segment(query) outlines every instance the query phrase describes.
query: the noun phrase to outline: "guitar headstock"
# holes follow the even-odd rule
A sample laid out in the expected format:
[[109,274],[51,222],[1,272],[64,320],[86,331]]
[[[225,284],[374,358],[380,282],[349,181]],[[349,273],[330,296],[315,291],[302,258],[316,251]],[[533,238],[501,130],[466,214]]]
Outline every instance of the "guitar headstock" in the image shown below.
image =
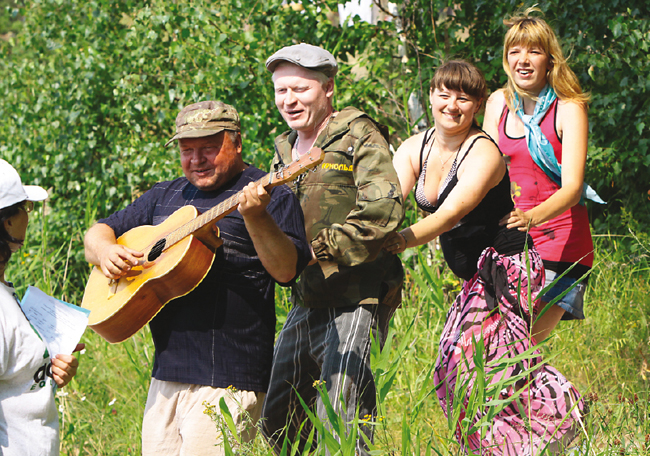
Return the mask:
[[307,153],[280,170],[271,174],[273,177],[272,184],[277,185],[292,181],[299,175],[306,171],[315,167],[323,161],[324,157],[324,152],[319,148],[313,147]]

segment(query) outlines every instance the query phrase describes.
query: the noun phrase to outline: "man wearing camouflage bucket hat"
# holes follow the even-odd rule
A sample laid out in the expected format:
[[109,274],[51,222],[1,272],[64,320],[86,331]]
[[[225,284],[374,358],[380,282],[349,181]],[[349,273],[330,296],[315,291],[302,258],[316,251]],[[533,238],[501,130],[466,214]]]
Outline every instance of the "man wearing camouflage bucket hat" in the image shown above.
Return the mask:
[[[331,53],[319,47],[301,44],[282,48],[265,62],[274,82],[276,106],[291,130],[277,137],[274,166],[280,166],[307,152],[312,147],[321,147],[325,153],[325,159],[315,172],[311,172],[296,181],[293,188],[304,210],[307,235],[315,256],[293,288],[292,299],[294,304],[276,343],[271,380],[263,412],[262,430],[278,454],[286,441],[300,441],[301,452],[308,439],[311,428],[309,422],[301,428],[306,416],[297,395],[307,404],[315,404],[320,419],[327,422],[327,413],[314,383],[314,378],[327,389],[330,403],[347,424],[352,425],[356,418],[373,421],[376,405],[376,391],[369,360],[371,334],[383,345],[391,315],[400,303],[403,274],[400,259],[381,250],[385,237],[400,226],[403,216],[402,194],[383,129],[367,115],[351,106],[337,112],[333,108],[334,77],[339,67]],[[363,439],[358,437],[356,454],[368,455],[368,450]],[[359,427],[372,440],[372,424]]]
[[304,222],[298,201],[286,185],[275,187],[269,192],[253,183],[267,174],[243,161],[239,116],[232,106],[213,100],[188,105],[177,115],[175,135],[166,144],[178,141],[183,178],[157,184],[127,207],[100,221],[89,230],[85,238],[86,256],[89,262],[99,266],[108,278],[122,277],[143,257],[142,253],[116,243],[116,237],[137,226],[159,224],[181,207],[192,204],[202,213],[241,191],[239,209],[216,222],[224,245],[217,250],[212,267],[202,282],[191,292],[168,303],[150,322],[155,351],[152,379],[143,420],[142,455],[223,455],[224,447],[218,444],[220,431],[205,410],[204,401],[214,405],[216,414],[220,414],[219,401],[224,398],[244,443],[253,438],[270,375],[275,327],[274,293],[275,282],[286,285],[293,281],[312,257],[305,237]]

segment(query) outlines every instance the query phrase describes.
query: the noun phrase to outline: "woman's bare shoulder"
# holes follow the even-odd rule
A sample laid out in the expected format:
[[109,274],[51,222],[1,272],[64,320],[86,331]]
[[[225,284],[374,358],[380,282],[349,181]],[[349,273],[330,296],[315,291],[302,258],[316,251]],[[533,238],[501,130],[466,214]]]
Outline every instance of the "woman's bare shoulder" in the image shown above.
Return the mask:
[[557,128],[559,136],[564,140],[565,132],[583,132],[579,134],[587,136],[588,124],[588,119],[587,106],[582,103],[570,100],[559,100],[557,107]]
[[421,147],[427,131],[425,131],[407,138],[398,148],[395,154],[404,154],[409,155],[413,153],[418,153]]
[[465,161],[469,163],[471,168],[488,172],[500,172],[505,166],[505,162],[499,149],[490,137],[483,132],[478,131],[469,135],[467,143],[471,144],[471,148]]
[[583,103],[577,101],[571,100],[558,100],[558,113],[561,114],[565,113],[569,115],[581,115],[579,114],[587,115],[587,106]]
[[505,102],[505,94],[503,89],[500,89],[490,95],[486,104],[484,120],[483,121],[483,129],[493,138],[498,141],[498,125]]
[[505,103],[505,89],[501,88],[491,94],[488,98],[486,105],[486,109],[501,109]]
[[[506,166],[502,156],[498,148],[491,139],[482,132],[478,131],[469,136],[468,143],[471,148],[468,152],[466,157],[458,171],[458,179],[464,192],[468,192],[467,195],[484,195],[501,181],[506,171]],[[474,203],[478,204],[482,196]]]

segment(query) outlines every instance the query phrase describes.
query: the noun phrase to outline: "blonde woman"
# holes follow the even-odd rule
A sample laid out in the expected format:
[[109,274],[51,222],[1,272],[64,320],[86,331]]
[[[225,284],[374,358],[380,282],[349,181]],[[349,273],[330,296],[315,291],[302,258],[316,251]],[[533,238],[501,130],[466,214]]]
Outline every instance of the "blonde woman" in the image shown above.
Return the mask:
[[578,280],[590,272],[593,262],[593,246],[584,199],[588,198],[603,203],[584,182],[588,130],[587,107],[589,95],[582,92],[576,76],[568,66],[554,32],[543,19],[529,15],[537,9],[531,8],[522,15],[518,15],[504,22],[510,27],[505,36],[503,54],[503,66],[508,76],[507,86],[491,95],[487,103],[484,128],[497,142],[501,150],[508,158],[515,209],[502,220],[503,225],[523,231],[529,231],[544,262],[546,285],[564,275],[542,298],[544,306],[567,290],[567,294],[547,309],[533,325],[533,333],[537,341],[545,340],[561,319],[584,319],[583,304],[586,282]]

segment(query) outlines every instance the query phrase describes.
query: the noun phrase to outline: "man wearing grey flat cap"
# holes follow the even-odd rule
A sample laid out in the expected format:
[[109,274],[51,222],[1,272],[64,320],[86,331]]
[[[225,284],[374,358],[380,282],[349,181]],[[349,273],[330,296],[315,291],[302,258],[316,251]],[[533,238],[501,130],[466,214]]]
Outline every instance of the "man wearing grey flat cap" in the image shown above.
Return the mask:
[[253,183],[267,174],[243,162],[239,115],[231,105],[213,101],[206,101],[183,107],[176,120],[176,133],[167,144],[178,141],[181,168],[185,177],[157,184],[127,207],[101,220],[89,230],[85,237],[86,259],[99,267],[109,279],[122,277],[143,258],[143,253],[116,243],[116,237],[138,226],[159,224],[184,205],[193,205],[202,213],[240,192],[239,209],[216,222],[224,245],[217,249],[213,264],[203,281],[188,294],[169,302],[150,322],[155,351],[152,379],[144,414],[142,437],[142,455],[225,455],[220,430],[205,412],[204,401],[214,405],[216,414],[220,414],[219,401],[224,399],[237,426],[242,442],[253,439],[270,375],[275,327],[274,291],[276,282],[285,285],[291,284],[312,256],[305,238],[304,223],[298,200],[286,186],[276,186],[269,192]]
[[[403,216],[402,194],[383,129],[368,116],[356,108],[348,107],[338,112],[333,108],[334,78],[339,66],[332,54],[322,48],[306,44],[283,47],[265,62],[274,82],[276,106],[291,130],[276,137],[274,166],[279,167],[306,153],[311,147],[321,147],[326,157],[318,168],[295,181],[293,187],[305,215],[307,238],[312,244],[313,258],[292,289],[293,306],[276,343],[270,384],[263,411],[262,430],[276,452],[280,452],[286,438],[291,443],[298,440],[302,451],[308,440],[311,429],[310,422],[302,426],[307,416],[297,395],[307,404],[315,406],[320,420],[327,422],[327,413],[315,385],[315,380],[326,389],[332,406],[351,427],[357,418],[371,422],[376,410],[376,389],[370,366],[370,348],[372,337],[383,345],[391,315],[400,303],[403,274],[400,259],[381,250],[385,237],[400,226]],[[360,436],[357,445],[357,454],[369,454],[365,439]],[[359,427],[372,440],[372,425]]]

